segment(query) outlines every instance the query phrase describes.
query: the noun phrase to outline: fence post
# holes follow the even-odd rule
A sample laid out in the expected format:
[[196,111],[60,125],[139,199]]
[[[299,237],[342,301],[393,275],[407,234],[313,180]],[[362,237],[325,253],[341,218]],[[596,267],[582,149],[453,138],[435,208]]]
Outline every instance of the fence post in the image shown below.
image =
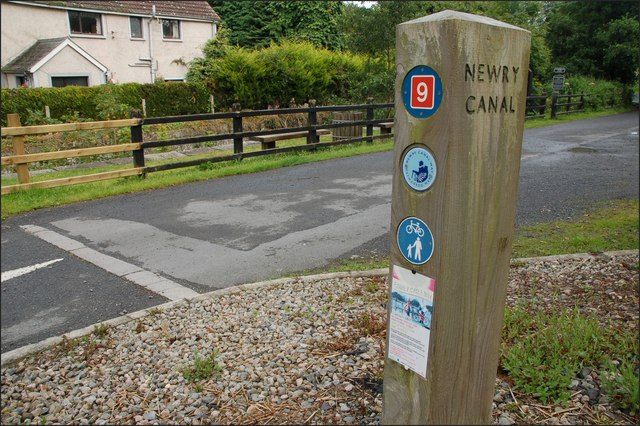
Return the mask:
[[141,99],[142,115],[144,117],[148,116],[147,115],[146,106],[146,99]]
[[581,94],[580,97],[580,103],[579,108],[580,110],[584,110],[585,109],[584,94]]
[[[24,143],[25,137],[21,135],[19,136],[13,136],[12,140],[14,155],[21,155],[25,154]],[[29,172],[27,164],[18,164],[16,167],[19,183],[29,183]],[[7,115],[7,123],[9,127],[21,127],[21,122],[19,114],[12,113]]]
[[566,112],[569,113],[572,105],[571,104],[571,100],[572,96],[570,94],[567,99]]
[[[140,167],[145,167],[144,149],[143,148],[132,151],[133,163],[133,167],[137,168]],[[135,126],[131,126],[131,143],[143,143],[143,135],[142,124],[140,124]],[[141,111],[133,110],[129,114],[130,118],[141,118]]]
[[374,111],[372,106],[373,102],[373,97],[368,97],[367,102],[368,106],[366,108],[366,119],[368,122],[366,125],[366,137],[367,135],[366,142],[369,143],[373,143],[373,125],[370,121],[374,119]]
[[558,97],[557,93],[555,93],[552,95],[551,114],[551,118],[553,119],[557,118],[557,109]]
[[309,108],[313,108],[308,113],[308,121],[307,125],[312,128],[310,128],[307,136],[307,144],[313,144],[318,142],[317,131],[315,127],[317,124],[317,112],[315,111],[316,105],[316,99],[309,99]]
[[234,154],[241,154],[243,151],[243,137],[235,135],[242,132],[242,117],[240,114],[241,105],[238,103],[233,103],[232,106],[233,111],[237,113],[233,118],[233,129],[234,137],[233,135]]
[[[387,311],[387,342],[384,363],[382,424],[490,424],[512,246],[525,115],[527,80],[531,35],[529,31],[486,17],[446,10],[397,25],[394,146],[390,235],[390,266]],[[504,64],[500,79],[487,72],[488,64]],[[495,110],[487,101],[498,98]]]
[[213,94],[210,94],[210,105],[211,113],[215,113],[215,107],[214,98]]
[[45,105],[45,114],[46,118],[51,118],[50,109],[51,108],[47,105]]

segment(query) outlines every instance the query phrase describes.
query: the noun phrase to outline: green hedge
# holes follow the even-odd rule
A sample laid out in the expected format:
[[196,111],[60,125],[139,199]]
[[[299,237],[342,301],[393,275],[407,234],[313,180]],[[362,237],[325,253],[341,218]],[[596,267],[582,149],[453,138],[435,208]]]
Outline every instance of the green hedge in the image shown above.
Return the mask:
[[363,56],[345,52],[337,52],[315,47],[309,43],[285,41],[260,50],[251,50],[238,47],[227,47],[213,57],[196,60],[192,63],[186,81],[204,83],[215,97],[216,106],[227,109],[234,103],[239,103],[243,109],[261,109],[271,107],[286,107],[302,104],[310,99],[316,99],[318,104],[325,105],[336,100],[344,100],[356,103],[363,103],[368,95],[381,99],[388,99],[388,93],[393,93],[393,80],[386,79],[387,86],[383,93],[373,93],[363,96],[362,91],[366,84],[375,85],[380,78],[372,79],[370,73],[374,68]]
[[[204,85],[195,83],[162,83],[144,84],[133,83],[87,87],[70,86],[62,88],[31,88],[1,89],[2,113],[2,125],[6,126],[6,118],[8,113],[19,113],[23,125],[43,124],[47,122],[63,122],[83,120],[102,120],[128,118],[130,109],[141,110],[141,99],[145,99],[147,117],[151,117],[203,113],[210,112],[209,94]],[[52,120],[47,120],[44,115],[44,108],[49,105]]]
[[[631,87],[618,82],[603,80],[585,76],[571,76],[565,79],[565,89],[559,93],[563,95],[576,94],[589,94],[585,98],[585,109],[589,111],[598,111],[613,107],[629,106],[631,99]],[[545,87],[545,91],[549,94],[553,93],[552,83],[548,83]]]

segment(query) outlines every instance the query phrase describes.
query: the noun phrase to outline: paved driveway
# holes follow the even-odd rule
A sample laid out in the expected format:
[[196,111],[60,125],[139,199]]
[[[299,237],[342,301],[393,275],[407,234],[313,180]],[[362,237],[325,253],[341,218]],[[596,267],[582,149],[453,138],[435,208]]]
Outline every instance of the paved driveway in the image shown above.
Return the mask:
[[[24,275],[2,281],[2,351],[119,315],[123,311],[142,309],[193,291],[198,293],[242,283],[268,279],[320,268],[336,260],[352,257],[388,257],[392,166],[392,152],[387,152],[304,165],[248,175],[225,178],[43,210],[8,219],[2,223],[2,273],[58,259],[63,259]],[[599,199],[638,198],[638,112],[525,131],[517,215],[518,225],[575,217]]]

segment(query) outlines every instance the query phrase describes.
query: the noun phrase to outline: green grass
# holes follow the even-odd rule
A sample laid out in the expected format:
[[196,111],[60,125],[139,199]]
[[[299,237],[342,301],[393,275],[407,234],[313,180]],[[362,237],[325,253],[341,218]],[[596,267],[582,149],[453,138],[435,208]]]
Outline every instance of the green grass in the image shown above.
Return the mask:
[[[514,241],[512,247],[512,258],[518,258],[590,252],[597,252],[638,249],[640,245],[639,236],[639,200],[620,200],[604,203],[593,208],[575,221],[560,221],[527,226],[516,229]],[[375,258],[365,259],[354,259],[340,260],[323,268],[304,271],[305,274],[367,270],[389,267],[389,258]],[[301,274],[290,274],[293,276]]]
[[[604,370],[606,393],[621,406],[632,411],[637,411],[638,379],[634,372],[637,362],[638,346],[637,333],[600,326],[596,318],[582,315],[578,309],[564,309],[559,312],[549,313],[538,309],[533,316],[527,307],[518,306],[505,310],[505,320],[503,329],[500,365],[513,381],[516,389],[537,397],[544,403],[551,400],[557,403],[568,401],[571,395],[570,384],[583,367],[597,368],[603,364]],[[610,362],[611,358],[621,360],[619,368]]]
[[220,374],[222,371],[222,367],[217,363],[216,359],[220,354],[215,350],[211,351],[207,357],[203,358],[199,355],[197,349],[194,353],[194,360],[192,365],[185,367],[182,371],[183,377],[189,382],[193,383],[208,379]]
[[[38,209],[103,198],[116,195],[166,187],[228,176],[253,173],[321,161],[391,150],[394,144],[390,138],[369,144],[360,143],[323,148],[312,151],[302,151],[249,158],[237,161],[214,163],[206,163],[199,166],[188,167],[149,174],[144,178],[134,176],[76,185],[22,191],[2,196],[2,220],[14,215]],[[47,174],[46,178],[41,175],[33,176],[32,181],[61,178],[122,169],[122,166],[113,165],[89,169],[63,171]],[[148,162],[148,166],[176,162],[175,158],[154,162]],[[16,178],[2,178],[3,186],[17,183]],[[190,159],[206,158],[205,154],[188,158]],[[291,140],[289,144],[281,144],[280,146],[289,146],[296,142]]]
[[612,202],[604,203],[573,222],[560,221],[520,227],[516,231],[516,237],[513,244],[513,257],[531,257],[570,253],[593,252],[599,252],[615,250],[638,249],[639,245],[638,231],[639,227],[639,205],[638,200],[623,200]]
[[[393,140],[377,140],[372,144],[361,143],[320,149],[314,152],[304,152],[280,154],[221,163],[211,163],[200,166],[184,168],[148,174],[146,178],[134,177],[121,178],[104,181],[53,188],[28,190],[2,196],[1,218],[5,219],[11,216],[38,209],[97,199],[117,195],[154,189],[227,176],[252,173],[320,161],[376,152],[393,150]],[[525,121],[525,128],[532,128],[553,125],[560,123],[620,113],[629,110],[621,109],[610,109],[604,111],[566,115],[554,120],[546,118]],[[115,165],[52,172],[45,175],[31,175],[31,182],[70,177],[124,169],[129,166]],[[277,147],[283,147],[304,144],[306,139],[300,139],[279,142]],[[191,160],[231,154],[229,152],[217,152],[188,157]],[[147,161],[147,166],[175,163],[175,158],[155,161]],[[2,186],[12,185],[18,183],[15,177],[2,177]],[[259,149],[259,147],[248,147],[247,152]],[[321,141],[328,141],[330,136],[322,136]],[[373,134],[379,134],[377,129]]]

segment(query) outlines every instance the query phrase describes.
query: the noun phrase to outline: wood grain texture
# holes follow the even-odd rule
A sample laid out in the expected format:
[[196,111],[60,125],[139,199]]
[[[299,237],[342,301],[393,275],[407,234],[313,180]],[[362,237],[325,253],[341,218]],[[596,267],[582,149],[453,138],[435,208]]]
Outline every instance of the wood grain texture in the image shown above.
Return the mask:
[[[386,357],[385,362],[383,411],[382,422],[386,424],[488,424],[491,420],[491,411],[514,225],[525,109],[530,32],[494,20],[456,12],[447,11],[399,25],[397,29],[396,62],[397,68],[395,97],[396,113],[393,189],[391,220],[391,263],[415,270],[436,280],[433,317],[426,380]],[[401,86],[405,75],[416,65],[427,65],[437,71],[443,83],[444,98],[438,111],[430,119],[417,119],[408,114],[402,101]],[[399,223],[408,216],[420,217],[431,228],[434,239],[434,254],[425,265],[415,266],[406,261],[397,247],[395,235]],[[403,179],[400,166],[403,152],[412,144],[424,144],[434,153],[438,169],[436,180],[428,191],[421,193],[410,190]],[[519,67],[519,75],[506,81],[465,81],[466,64],[484,64]],[[489,113],[469,106],[469,95],[512,99],[511,113]]]
[[90,130],[94,130],[135,126],[142,123],[142,119],[128,119],[104,121],[69,123],[48,125],[42,125],[21,127],[13,126],[10,122],[8,127],[1,128],[1,136],[9,136],[32,135],[67,131]]
[[129,144],[124,144],[87,148],[82,148],[70,150],[18,155],[7,156],[0,158],[1,165],[22,164],[33,162],[66,158],[72,158],[86,156],[129,151],[140,149],[140,143],[131,143]]
[[91,182],[128,176],[139,175],[144,174],[144,168],[134,168],[122,170],[99,173],[81,176],[64,178],[30,183],[5,186],[1,187],[1,195],[7,194],[21,190],[37,188],[49,188],[68,185]]
[[[24,136],[13,136],[12,141],[13,150],[16,155],[21,155],[25,154],[24,141]],[[24,164],[16,166],[16,170],[18,177],[18,179],[21,184],[25,184],[29,182],[29,173],[28,166]],[[20,118],[18,114],[7,114],[7,123],[15,128],[20,129],[21,123]]]

